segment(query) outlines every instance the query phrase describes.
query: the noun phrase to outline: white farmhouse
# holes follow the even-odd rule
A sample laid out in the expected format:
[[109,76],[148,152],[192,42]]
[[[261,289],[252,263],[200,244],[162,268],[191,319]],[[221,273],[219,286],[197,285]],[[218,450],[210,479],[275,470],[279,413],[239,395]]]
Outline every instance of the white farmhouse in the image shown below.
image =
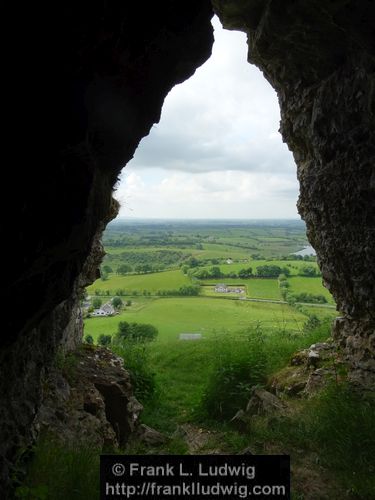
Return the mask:
[[115,314],[115,310],[110,302],[108,302],[100,307],[99,309],[95,309],[91,314],[91,316],[98,317],[113,316],[111,315]]

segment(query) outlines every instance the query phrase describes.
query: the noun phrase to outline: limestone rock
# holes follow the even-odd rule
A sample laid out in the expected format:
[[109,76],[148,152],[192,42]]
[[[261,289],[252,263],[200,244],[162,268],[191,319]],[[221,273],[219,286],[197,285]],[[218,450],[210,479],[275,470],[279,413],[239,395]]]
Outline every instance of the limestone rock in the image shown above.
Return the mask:
[[34,425],[39,432],[45,430],[56,437],[64,444],[86,443],[99,449],[124,446],[131,437],[137,432],[139,427],[138,418],[143,406],[133,397],[129,376],[123,367],[123,361],[106,348],[85,345],[69,354],[61,371],[59,367],[52,370],[46,383],[45,393],[42,405],[37,415]]
[[246,415],[269,415],[275,413],[283,413],[286,409],[286,405],[278,397],[271,393],[263,389],[254,389],[251,397],[247,405],[246,410]]
[[335,376],[335,372],[333,368],[318,368],[309,374],[304,390],[304,394],[309,397],[313,395],[324,387],[325,387],[328,382],[333,380]]
[[167,443],[170,439],[169,437],[150,427],[144,424],[141,424],[138,433],[138,437],[141,441],[147,445],[151,446],[155,446],[160,445]]

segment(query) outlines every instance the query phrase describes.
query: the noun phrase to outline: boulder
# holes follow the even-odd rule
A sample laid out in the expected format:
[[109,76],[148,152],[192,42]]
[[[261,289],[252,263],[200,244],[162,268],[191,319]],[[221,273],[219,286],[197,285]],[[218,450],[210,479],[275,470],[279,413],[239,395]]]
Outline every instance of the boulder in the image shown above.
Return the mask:
[[128,372],[123,368],[123,360],[106,348],[84,344],[82,347],[71,353],[65,359],[60,367],[55,367],[50,373],[45,385],[45,391],[42,405],[35,420],[34,425],[36,431],[45,431],[54,436],[66,445],[81,443],[90,445],[99,449],[123,446],[127,443],[130,437],[138,431],[138,417],[143,408],[141,404],[134,398]]
[[284,413],[286,409],[286,405],[279,398],[273,394],[263,389],[253,389],[252,395],[247,405],[246,410],[246,415],[269,415],[276,412],[279,413]]

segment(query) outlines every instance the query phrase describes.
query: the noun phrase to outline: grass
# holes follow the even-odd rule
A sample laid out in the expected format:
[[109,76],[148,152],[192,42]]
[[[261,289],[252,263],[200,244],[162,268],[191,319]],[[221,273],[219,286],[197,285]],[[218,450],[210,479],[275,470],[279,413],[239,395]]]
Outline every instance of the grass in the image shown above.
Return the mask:
[[145,290],[152,292],[165,289],[176,289],[185,284],[190,284],[190,280],[179,270],[169,271],[138,275],[127,275],[123,276],[114,274],[109,274],[109,279],[104,281],[100,279],[96,281],[86,289],[89,294],[94,294],[96,290],[110,290],[112,295],[114,295],[117,289],[132,290],[137,290],[141,292]]
[[[296,456],[315,456],[321,466],[331,474],[344,493],[346,498],[362,500],[374,498],[375,486],[375,441],[373,437],[373,431],[375,424],[375,406],[374,395],[369,393],[360,394],[351,386],[344,382],[340,384],[332,384],[309,400],[301,402],[295,412],[287,417],[273,419],[272,424],[266,419],[253,420],[249,436],[254,445],[258,444],[258,454],[263,452],[262,443],[277,443],[280,448],[287,449],[293,454],[297,451]],[[328,495],[325,491],[325,495],[316,498],[339,498],[343,495],[337,491],[337,496]]]
[[304,292],[314,294],[318,294],[322,295],[327,298],[328,303],[334,305],[335,303],[333,298],[329,291],[323,286],[321,277],[304,277],[294,276],[288,279],[290,286],[289,290],[292,293],[300,293]]
[[[170,340],[167,345],[161,342],[155,342],[148,346],[149,351],[148,368],[155,373],[156,385],[159,389],[155,401],[148,401],[142,417],[145,423],[163,432],[173,432],[178,424],[191,421],[197,418],[202,422],[202,412],[200,408],[203,396],[211,379],[219,380],[216,374],[218,365],[223,366],[228,360],[236,364],[238,360],[257,360],[260,355],[265,363],[264,376],[266,377],[285,366],[294,352],[315,342],[325,340],[328,335],[329,328],[326,324],[311,332],[299,333],[292,333],[286,330],[262,331],[262,325],[244,332],[235,332],[230,335],[223,333],[216,333],[204,341],[186,341]],[[218,400],[228,391],[223,391],[222,384],[218,384]],[[256,343],[248,341],[255,332],[259,335]],[[203,421],[210,421],[210,416],[205,414]]]
[[157,342],[169,341],[178,338],[179,334],[185,332],[200,332],[206,337],[212,336],[215,331],[222,331],[233,332],[256,324],[260,321],[267,328],[273,330],[288,328],[297,331],[301,330],[306,316],[287,305],[229,300],[222,298],[190,297],[192,298],[171,298],[145,299],[141,302],[142,306],[137,308],[129,307],[118,316],[102,318],[90,318],[85,320],[85,334],[91,334],[95,340],[101,334],[112,334],[116,332],[119,321],[124,321],[142,323],[151,323],[159,329],[159,336]]
[[73,445],[63,445],[50,436],[44,436],[39,439],[38,444],[34,449],[34,457],[29,467],[26,479],[20,487],[16,488],[15,497],[20,499],[35,500],[64,500],[68,497],[72,500],[92,499],[99,498],[99,450],[82,444]]

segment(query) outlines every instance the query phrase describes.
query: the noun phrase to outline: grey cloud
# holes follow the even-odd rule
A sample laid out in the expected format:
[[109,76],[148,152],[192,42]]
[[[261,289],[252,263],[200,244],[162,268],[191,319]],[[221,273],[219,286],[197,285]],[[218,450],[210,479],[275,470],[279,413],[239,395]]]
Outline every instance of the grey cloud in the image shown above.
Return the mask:
[[280,141],[273,140],[256,142],[252,144],[244,144],[237,146],[220,142],[220,138],[216,139],[205,136],[203,132],[200,138],[176,134],[172,132],[161,134],[155,133],[145,138],[139,147],[131,164],[139,168],[162,168],[168,170],[176,170],[196,173],[223,170],[236,170],[252,172],[274,173],[281,172],[295,172],[295,167],[291,155]]

